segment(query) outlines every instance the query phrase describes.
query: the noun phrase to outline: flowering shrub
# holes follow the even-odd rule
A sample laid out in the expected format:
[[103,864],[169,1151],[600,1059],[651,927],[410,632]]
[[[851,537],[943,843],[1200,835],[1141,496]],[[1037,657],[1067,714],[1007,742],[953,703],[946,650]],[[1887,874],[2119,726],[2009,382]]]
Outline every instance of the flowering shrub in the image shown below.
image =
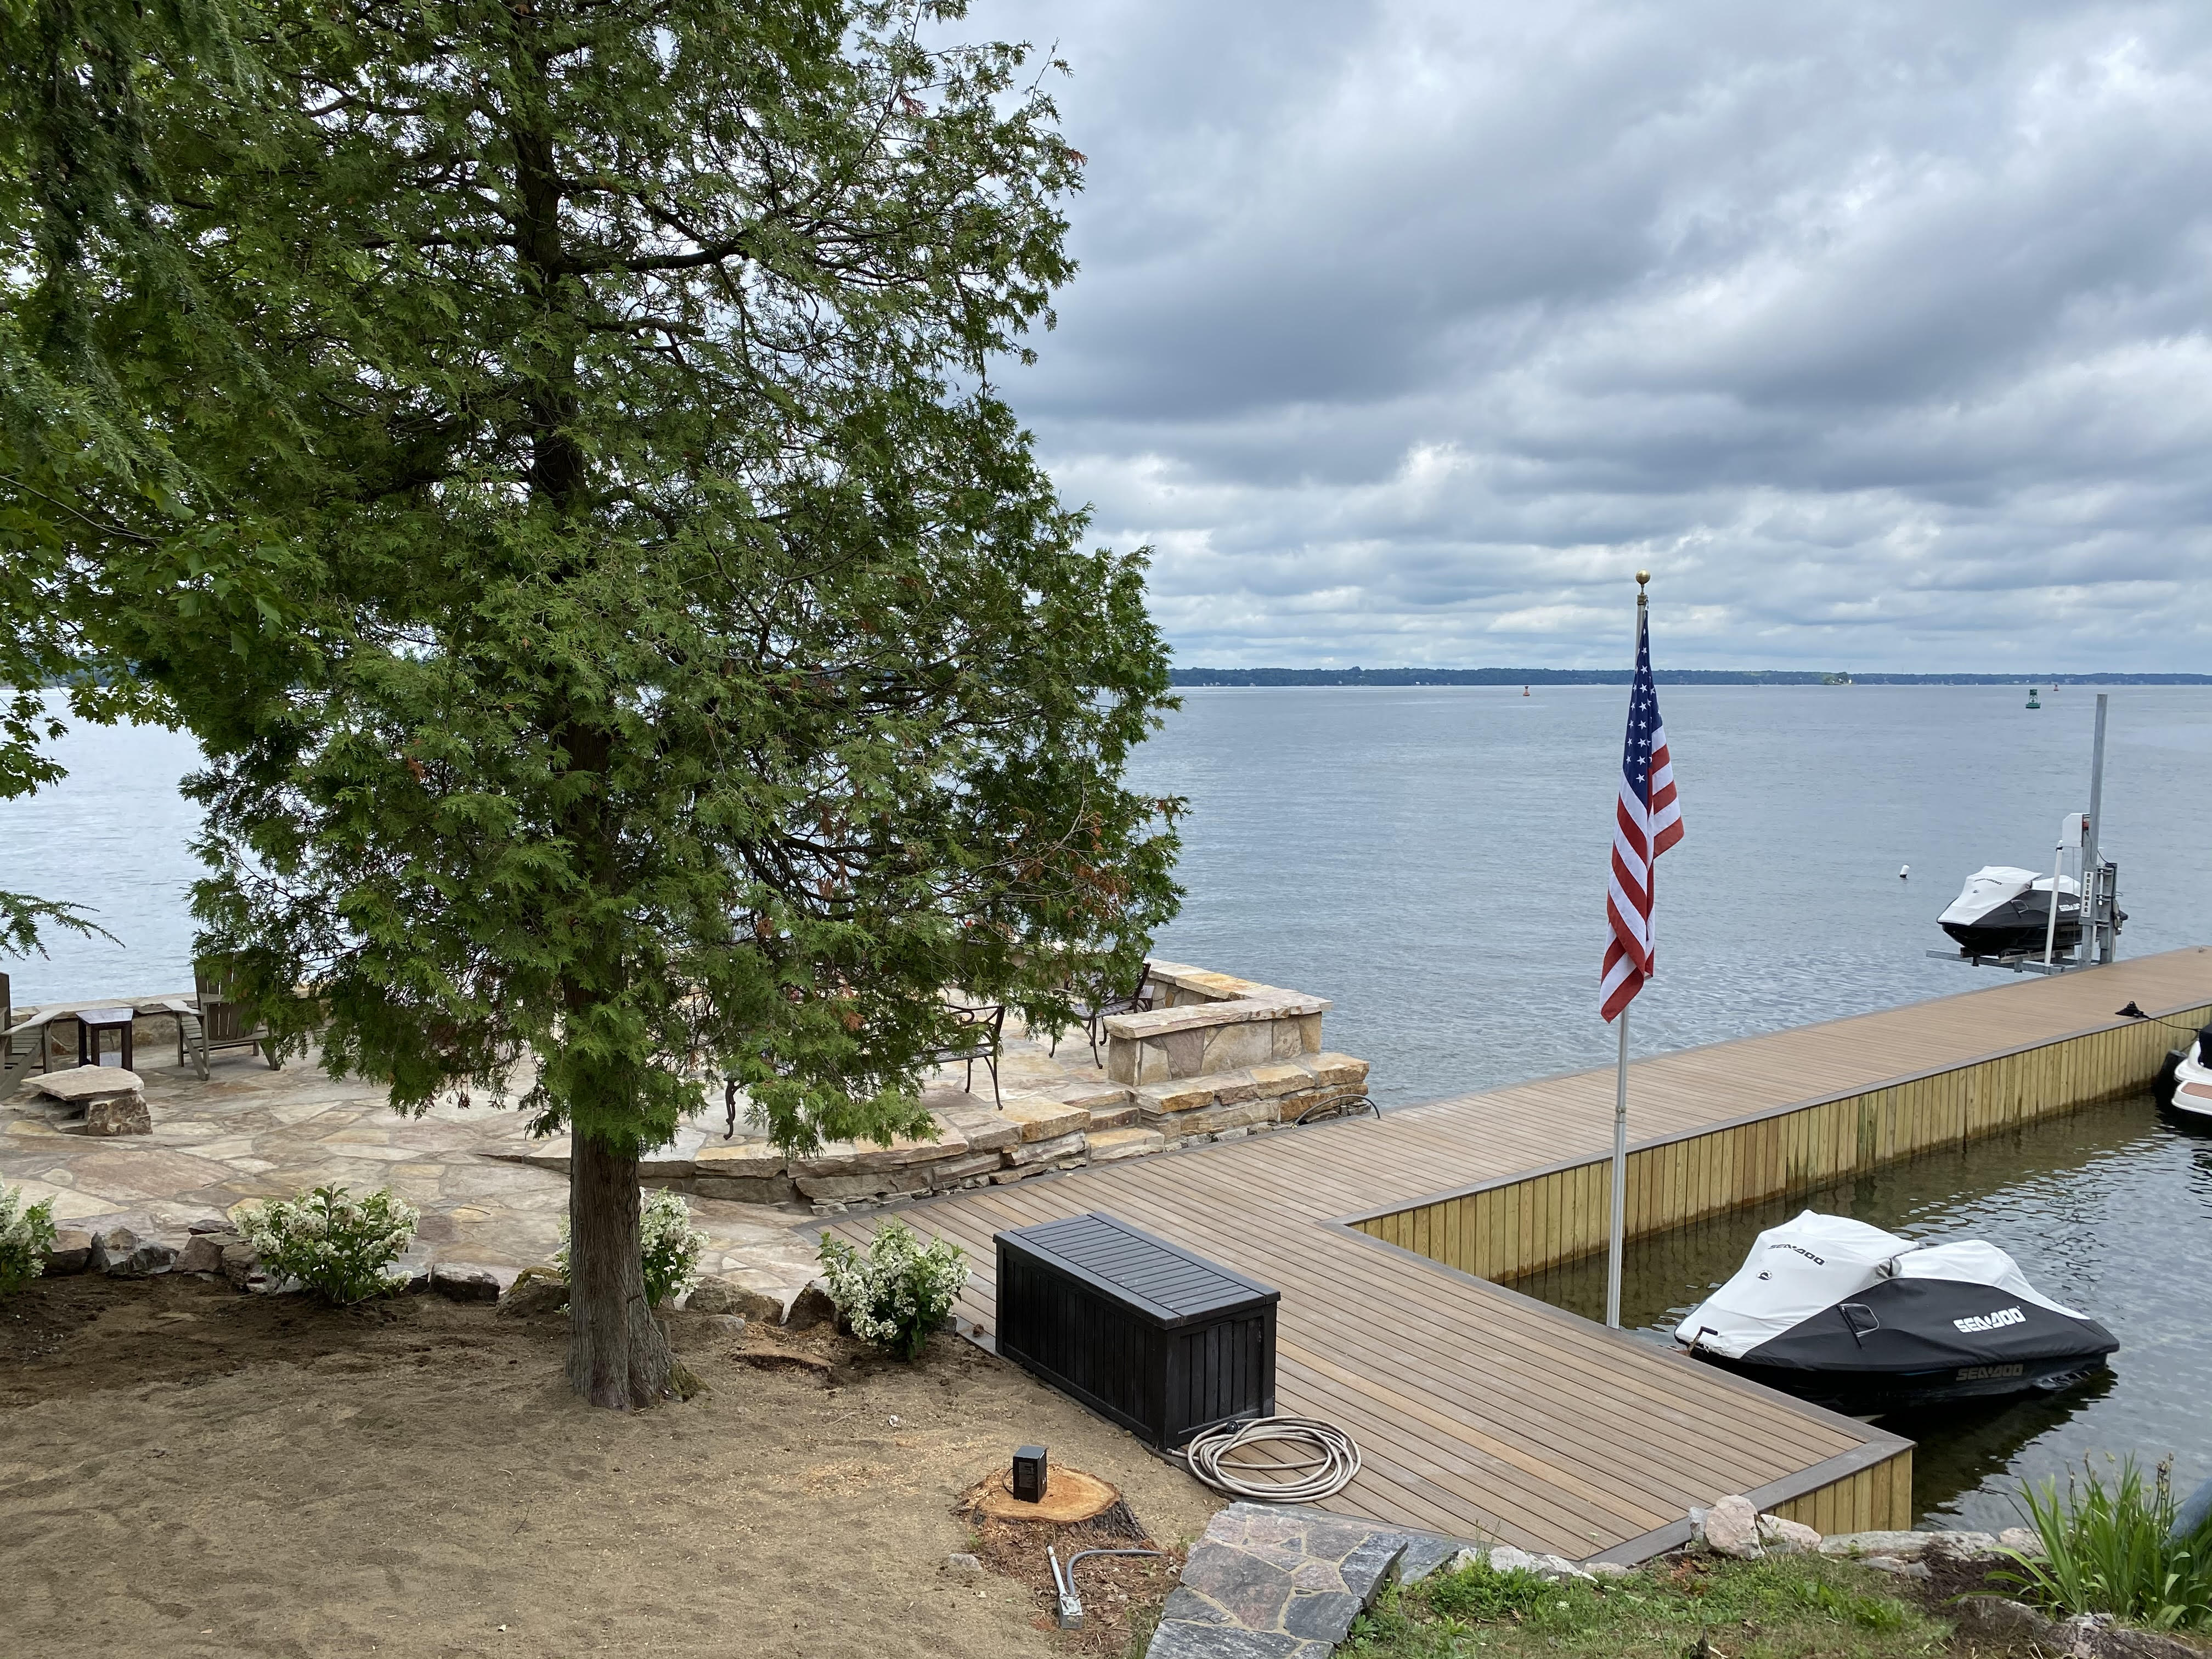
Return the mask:
[[347,1306],[394,1288],[385,1270],[406,1249],[418,1218],[417,1212],[384,1188],[356,1201],[344,1188],[325,1186],[293,1200],[274,1200],[241,1206],[239,1214],[240,1227],[258,1254],[263,1267],[276,1279],[295,1280],[334,1304]]
[[877,1230],[865,1252],[824,1232],[820,1250],[831,1299],[857,1337],[889,1350],[910,1361],[920,1355],[930,1332],[943,1323],[970,1274],[960,1246],[942,1238],[924,1247],[918,1235],[903,1223],[890,1219]]
[[55,1241],[51,1199],[23,1207],[21,1188],[0,1188],[0,1297],[14,1293],[44,1273],[46,1257]]
[[[698,1260],[707,1243],[707,1236],[690,1224],[688,1205],[682,1195],[664,1190],[647,1193],[641,1212],[641,1250],[642,1272],[648,1304],[655,1307],[687,1291],[698,1279]],[[554,1258],[554,1266],[562,1279],[569,1277],[569,1247],[567,1222],[562,1223],[562,1241]]]

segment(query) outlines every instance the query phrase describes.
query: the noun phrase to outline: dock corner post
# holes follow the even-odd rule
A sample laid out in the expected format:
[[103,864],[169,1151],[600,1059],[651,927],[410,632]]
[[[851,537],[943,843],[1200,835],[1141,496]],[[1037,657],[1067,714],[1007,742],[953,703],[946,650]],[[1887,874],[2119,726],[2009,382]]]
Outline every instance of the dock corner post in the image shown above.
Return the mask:
[[1617,1017],[1619,1047],[1613,1148],[1612,1167],[1606,1324],[1608,1328],[1620,1328],[1625,1216],[1628,1054],[1628,1011],[1625,1006]]

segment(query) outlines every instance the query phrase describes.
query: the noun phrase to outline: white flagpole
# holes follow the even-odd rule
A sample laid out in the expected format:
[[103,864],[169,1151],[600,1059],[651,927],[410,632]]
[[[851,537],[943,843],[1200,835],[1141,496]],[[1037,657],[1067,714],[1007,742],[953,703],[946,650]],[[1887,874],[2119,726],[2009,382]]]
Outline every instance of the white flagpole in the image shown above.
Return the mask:
[[[1612,1168],[1606,1322],[1609,1328],[1620,1328],[1625,1213],[1628,1061],[1628,1008],[1625,1004],[1616,1018],[1619,1040],[1616,1087],[1616,1107]],[[1635,662],[1639,659],[1643,645],[1648,572],[1637,572],[1638,585]],[[1650,860],[1656,865],[1656,853]]]
[[1609,1253],[1606,1316],[1607,1328],[1620,1328],[1624,1233],[1628,1070],[1627,1007],[1624,1007],[1615,1019],[1619,1029],[1619,1051],[1611,1190]]

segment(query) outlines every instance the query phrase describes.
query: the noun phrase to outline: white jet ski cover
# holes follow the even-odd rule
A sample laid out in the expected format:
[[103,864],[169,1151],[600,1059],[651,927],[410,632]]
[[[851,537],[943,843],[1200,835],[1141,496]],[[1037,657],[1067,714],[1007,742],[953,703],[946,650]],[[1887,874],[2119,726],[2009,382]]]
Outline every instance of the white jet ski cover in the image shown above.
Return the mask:
[[[2031,891],[2047,893],[2053,890],[2052,876],[2013,866],[1984,866],[1969,876],[1960,893],[1937,918],[1938,924],[1971,925],[1988,915],[2006,902]],[[2057,884],[2062,900],[2080,897],[2079,884],[2071,878],[2061,877]]]
[[1807,1210],[1790,1222],[1760,1233],[1740,1270],[1677,1327],[1677,1340],[1734,1359],[1880,1280],[1891,1261],[1916,1249],[1911,1241],[1863,1223]]

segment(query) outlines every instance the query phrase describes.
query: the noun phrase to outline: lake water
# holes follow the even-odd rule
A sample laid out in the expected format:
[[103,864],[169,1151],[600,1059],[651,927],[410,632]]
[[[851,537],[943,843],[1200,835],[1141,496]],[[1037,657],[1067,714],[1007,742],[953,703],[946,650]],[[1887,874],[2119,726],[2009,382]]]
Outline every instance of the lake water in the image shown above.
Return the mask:
[[[1920,1158],[1788,1201],[1762,1205],[1630,1245],[1624,1255],[1622,1325],[1668,1346],[1680,1322],[1742,1264],[1758,1233],[1805,1208],[1848,1215],[1911,1238],[1983,1237],[2006,1248],[2042,1292],[2099,1318],[2121,1343],[2108,1372],[2065,1393],[1887,1418],[1884,1425],[1916,1440],[1914,1510],[1923,1522],[1990,1530],[2021,1523],[2014,1499],[2022,1480],[2058,1479],[2093,1454],[2136,1450],[2147,1463],[2172,1454],[2182,1492],[2212,1470],[2212,1326],[2206,1317],[2206,1287],[2212,1285],[2212,1132],[2160,1114],[2148,1097],[2107,1104]],[[1592,1318],[1603,1318],[1606,1268],[1601,1256],[1530,1277],[1513,1287]]]
[[[1193,689],[1133,769],[1144,789],[1186,796],[1185,911],[1158,942],[1161,955],[1334,999],[1328,1042],[1373,1062],[1372,1091],[1387,1107],[1611,1061],[1613,1038],[1595,1012],[1606,872],[1626,690],[1609,688]],[[2060,817],[2086,807],[2094,693],[2066,687],[2027,712],[2024,688],[1662,688],[1687,834],[1659,869],[1660,974],[1632,1010],[1632,1049],[1647,1054],[1999,983],[2004,976],[1928,958],[1944,941],[1933,919],[1979,864],[2047,866]],[[2178,1455],[2184,1485],[2211,1474],[2212,1152],[2136,1106],[2093,1112],[1879,1176],[1819,1201],[1904,1232],[1978,1232],[2016,1254],[2045,1291],[2105,1318],[2124,1343],[2110,1382],[2072,1396],[1911,1426],[1922,1514],[1969,1524],[2008,1524],[2013,1485],[2092,1449]],[[14,963],[15,1002],[170,990],[189,984],[192,814],[173,787],[194,760],[188,741],[159,731],[86,729],[60,745],[73,778],[33,800],[0,806],[0,886],[91,903],[123,945],[58,938],[51,961]],[[2112,694],[2103,839],[2119,866],[2125,956],[2212,941],[2205,824],[2212,823],[2212,688],[2117,688]],[[1632,1321],[1655,1324],[1732,1271],[1761,1220],[1733,1217],[1697,1239],[1641,1246]],[[1547,1293],[1585,1300],[1566,1277]]]

